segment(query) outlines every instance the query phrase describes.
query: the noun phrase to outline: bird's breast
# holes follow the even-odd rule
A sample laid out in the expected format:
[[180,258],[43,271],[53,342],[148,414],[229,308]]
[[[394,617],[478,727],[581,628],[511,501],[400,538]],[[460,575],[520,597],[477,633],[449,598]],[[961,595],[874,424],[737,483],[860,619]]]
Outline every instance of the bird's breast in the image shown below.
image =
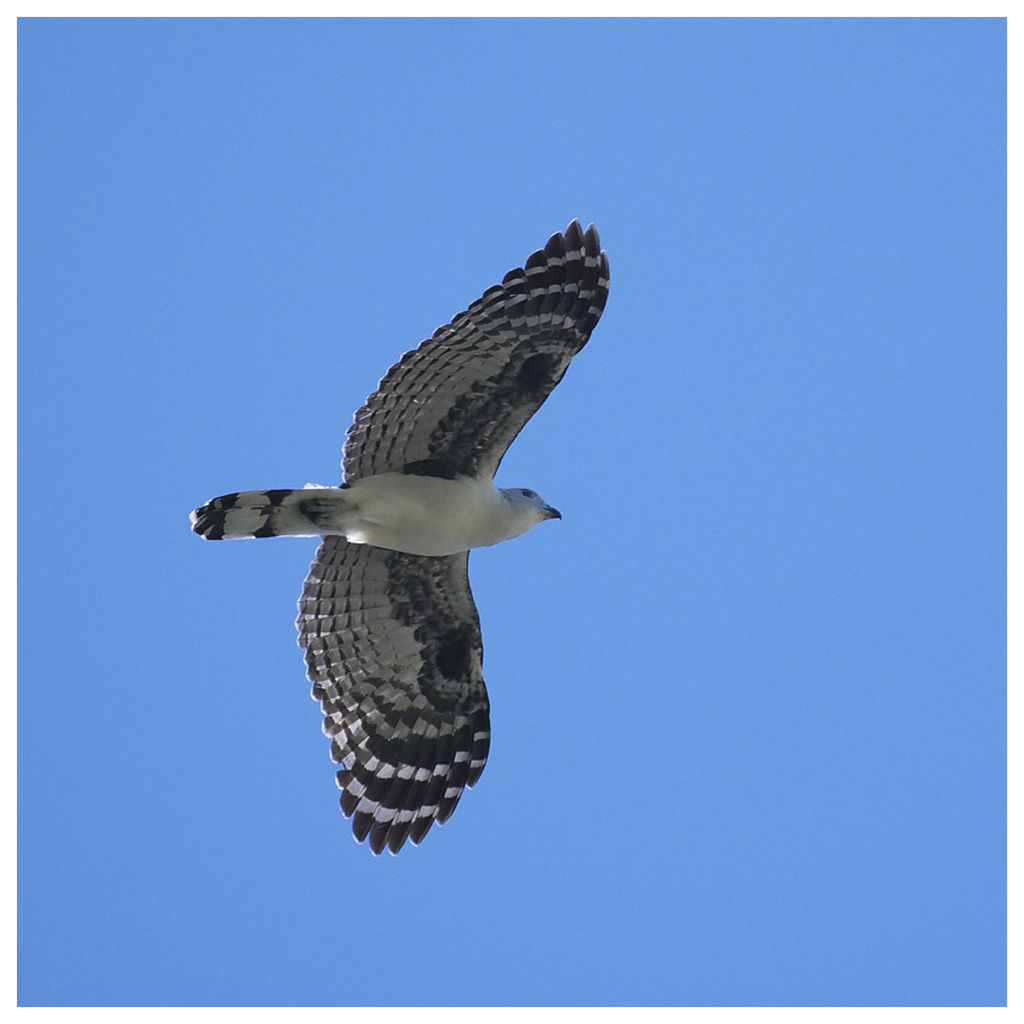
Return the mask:
[[346,489],[346,497],[356,504],[356,513],[345,535],[351,542],[368,544],[419,555],[442,556],[496,543],[508,537],[507,502],[490,480],[480,481],[470,477],[444,478],[395,473],[389,473],[359,479]]

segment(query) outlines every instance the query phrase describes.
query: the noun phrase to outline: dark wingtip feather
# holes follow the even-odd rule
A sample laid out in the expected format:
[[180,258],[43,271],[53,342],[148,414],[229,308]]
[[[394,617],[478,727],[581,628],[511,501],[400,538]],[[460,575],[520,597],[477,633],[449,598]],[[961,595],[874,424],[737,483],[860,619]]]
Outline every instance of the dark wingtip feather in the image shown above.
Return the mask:
[[553,236],[552,239],[544,249],[536,251],[527,258],[524,269],[528,271],[538,268],[546,268],[548,257],[547,249],[558,236]]
[[402,848],[408,836],[411,822],[407,822],[399,824],[393,824],[387,836],[387,843],[389,851],[392,855],[396,855]]
[[436,820],[432,815],[428,817],[420,817],[414,820],[410,827],[409,838],[413,845],[418,846],[427,834]]
[[[357,812],[353,815],[352,822],[352,830],[357,842],[362,843],[366,838],[369,833],[374,822],[373,815],[365,812]],[[380,853],[380,849],[374,849],[371,840],[371,848],[375,854]]]

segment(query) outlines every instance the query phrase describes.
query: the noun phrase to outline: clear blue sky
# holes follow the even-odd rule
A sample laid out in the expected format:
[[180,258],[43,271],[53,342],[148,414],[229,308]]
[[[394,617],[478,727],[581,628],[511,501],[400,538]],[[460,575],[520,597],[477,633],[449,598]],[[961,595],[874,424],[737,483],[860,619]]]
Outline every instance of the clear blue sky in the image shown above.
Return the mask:
[[[19,33],[20,427],[20,1001],[25,1004],[1001,1004],[1005,998],[1005,169],[1005,26],[1003,20],[759,21],[123,21],[22,20]],[[567,377],[510,451],[498,481],[540,490],[565,518],[470,559],[492,704],[493,754],[479,784],[421,847],[376,859],[351,840],[292,625],[314,540],[207,544],[188,531],[189,509],[226,490],[338,482],[342,433],[385,369],[575,217],[597,223],[612,266],[607,314]]]

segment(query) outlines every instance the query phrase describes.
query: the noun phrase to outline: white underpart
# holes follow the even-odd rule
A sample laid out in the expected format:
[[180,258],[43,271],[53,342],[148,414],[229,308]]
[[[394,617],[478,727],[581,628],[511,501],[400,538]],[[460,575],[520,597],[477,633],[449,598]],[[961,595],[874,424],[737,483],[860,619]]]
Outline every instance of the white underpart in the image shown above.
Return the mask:
[[314,498],[338,502],[338,514],[318,523],[321,535],[338,534],[354,542],[420,555],[441,556],[491,545],[519,536],[550,515],[550,510],[536,494],[526,498],[520,489],[498,490],[491,481],[459,476],[454,480],[394,473],[362,478],[348,487],[301,491],[302,499]]

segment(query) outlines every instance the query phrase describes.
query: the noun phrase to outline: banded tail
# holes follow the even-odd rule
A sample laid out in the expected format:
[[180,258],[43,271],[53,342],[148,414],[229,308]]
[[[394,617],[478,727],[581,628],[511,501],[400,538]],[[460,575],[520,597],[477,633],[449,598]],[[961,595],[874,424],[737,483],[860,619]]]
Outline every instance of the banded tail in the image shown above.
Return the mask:
[[238,492],[214,498],[190,514],[193,531],[210,540],[288,536],[320,536],[338,524],[349,505],[342,497],[343,490],[339,488],[309,487],[301,489],[280,489]]

